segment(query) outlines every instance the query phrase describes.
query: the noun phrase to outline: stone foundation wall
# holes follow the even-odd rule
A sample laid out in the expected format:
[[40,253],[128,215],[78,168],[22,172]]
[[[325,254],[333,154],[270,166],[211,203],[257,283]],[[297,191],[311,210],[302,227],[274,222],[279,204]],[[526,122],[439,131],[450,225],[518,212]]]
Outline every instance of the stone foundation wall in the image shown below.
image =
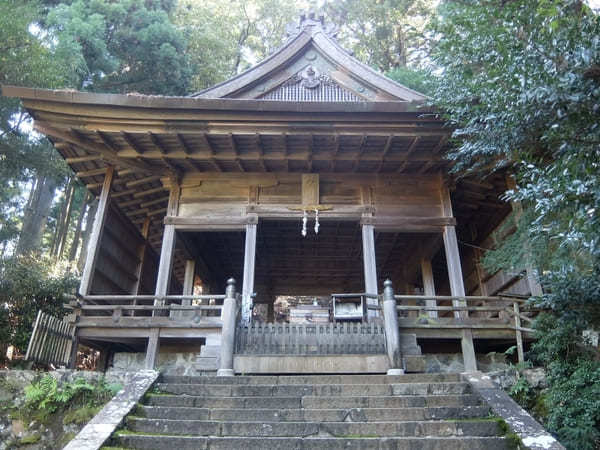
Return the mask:
[[[6,450],[18,447],[23,448],[41,450],[51,450],[62,447],[64,443],[79,432],[83,425],[75,423],[63,424],[62,417],[58,416],[56,420],[52,420],[47,424],[43,424],[36,421],[25,423],[20,419],[12,418],[0,408],[0,450]],[[136,372],[122,371],[117,371],[105,374],[101,372],[61,369],[49,372],[29,370],[0,370],[0,406],[20,408],[25,402],[24,388],[33,382],[47,375],[54,377],[60,385],[64,383],[69,383],[82,378],[93,383],[103,378],[110,384],[130,385]]]
[[[156,370],[166,375],[183,376],[200,375],[197,371],[196,362],[198,356],[198,352],[182,352],[160,351],[158,357]],[[124,371],[135,371],[145,369],[145,353],[141,352],[137,353],[123,352],[113,354],[112,365],[107,371],[107,374],[117,374]]]
[[[425,369],[426,373],[460,373],[465,371],[464,367],[462,354],[458,353],[425,353]],[[487,354],[476,354],[478,369],[483,372],[489,372],[508,369],[510,366],[506,360],[506,354],[492,352]]]

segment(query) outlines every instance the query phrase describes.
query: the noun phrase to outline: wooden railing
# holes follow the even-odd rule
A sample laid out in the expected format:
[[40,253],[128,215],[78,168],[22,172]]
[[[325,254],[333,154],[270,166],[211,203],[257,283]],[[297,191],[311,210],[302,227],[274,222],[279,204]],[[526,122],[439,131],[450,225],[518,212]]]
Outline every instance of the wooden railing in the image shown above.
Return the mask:
[[[152,322],[163,322],[168,319],[172,323],[192,323],[199,327],[202,322],[220,320],[223,306],[219,304],[207,304],[211,302],[219,302],[225,299],[225,295],[169,295],[165,296],[147,295],[93,295],[73,297],[65,307],[74,311],[78,326],[100,326],[98,320],[105,320],[109,318],[116,323],[123,322],[123,325],[131,327],[144,326]],[[191,304],[196,301],[203,304]]]
[[523,350],[523,333],[533,333],[533,329],[522,326],[522,322],[532,323],[540,310],[527,305],[524,297],[512,296],[438,296],[414,295],[395,295],[400,326],[419,329],[447,330],[460,329],[468,329],[484,331],[503,330],[514,334],[517,347],[518,358],[521,363],[524,359]]

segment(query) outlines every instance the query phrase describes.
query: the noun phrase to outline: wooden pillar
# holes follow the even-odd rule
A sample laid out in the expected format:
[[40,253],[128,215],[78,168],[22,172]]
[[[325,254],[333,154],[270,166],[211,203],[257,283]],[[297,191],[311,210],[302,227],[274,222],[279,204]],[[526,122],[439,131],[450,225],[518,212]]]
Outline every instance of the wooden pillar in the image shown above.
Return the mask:
[[145,369],[154,369],[158,360],[158,356],[160,347],[160,328],[151,328],[149,334],[146,352],[145,365]]
[[[186,260],[185,266],[185,270],[183,288],[183,295],[193,295],[194,282],[195,274],[195,260]],[[183,300],[181,304],[186,304],[185,301],[189,305],[191,305],[191,300]]]
[[[451,225],[446,225],[443,230],[443,237],[451,294],[452,296],[465,297],[465,291],[455,226]],[[477,370],[477,364],[474,347],[472,332],[471,328],[463,328],[461,342],[465,371],[469,372]],[[446,186],[442,186],[441,195],[444,216],[449,217],[453,217],[450,194]],[[466,306],[466,301],[462,300],[453,300],[453,307]],[[468,317],[467,312],[463,313],[455,312],[455,318],[464,318]]]
[[141,233],[143,238],[143,242],[139,249],[138,253],[138,257],[139,261],[136,271],[136,281],[133,290],[132,294],[140,294],[141,284],[141,280],[143,275],[144,263],[145,258],[148,245],[147,239],[148,237],[150,222],[150,217],[146,217],[143,224]]
[[242,305],[241,318],[242,324],[248,325],[251,319],[252,305],[252,297],[254,289],[255,269],[256,240],[257,228],[257,217],[250,217],[252,223],[248,223],[246,227],[244,265],[242,293]]
[[[175,243],[175,229],[174,225],[165,225],[164,230],[156,284],[154,305],[165,305],[164,296],[167,295],[170,283],[173,259],[173,254]],[[153,328],[150,331],[146,353],[146,369],[154,369],[160,348],[160,328]],[[171,180],[169,201],[167,209],[167,215],[177,215],[180,191],[180,187],[177,180]],[[163,315],[162,313],[158,314],[154,310],[153,315]]]
[[[173,254],[175,243],[175,225],[166,224],[164,228],[162,244],[156,285],[155,294],[157,298],[155,300],[155,305],[164,305],[164,299],[160,298],[167,295],[170,283],[173,259]],[[171,180],[170,195],[167,210],[167,216],[172,216],[177,215],[178,206],[180,191],[179,183],[175,180]]]
[[[362,227],[363,259],[365,286],[365,292],[368,294],[378,295],[376,264],[375,249],[374,226],[371,224],[364,223]],[[376,306],[378,302],[376,298],[367,298],[367,305]],[[376,317],[378,313],[374,310],[368,310],[368,317]]]
[[114,167],[109,165],[105,175],[101,193],[99,199],[92,230],[89,241],[84,268],[82,275],[79,291],[80,295],[85,296],[90,294],[93,279],[93,275],[99,252],[99,246],[103,231],[108,209],[112,184],[114,173]]
[[[421,266],[422,278],[424,289],[424,295],[429,296],[436,296],[435,287],[431,261],[430,259],[422,258],[421,261]],[[434,299],[426,300],[425,303],[427,307],[436,307],[438,302]],[[438,317],[437,311],[428,311],[428,316],[434,318]]]

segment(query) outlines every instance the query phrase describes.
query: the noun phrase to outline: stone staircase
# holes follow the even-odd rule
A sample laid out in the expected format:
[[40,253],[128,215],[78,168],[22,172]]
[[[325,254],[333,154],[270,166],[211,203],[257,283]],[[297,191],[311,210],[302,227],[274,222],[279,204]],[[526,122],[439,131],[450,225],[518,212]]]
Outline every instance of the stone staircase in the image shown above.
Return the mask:
[[249,376],[223,377],[163,377],[127,420],[124,428],[113,435],[111,444],[121,448],[182,450],[187,449],[442,449],[492,450],[512,448],[505,437],[501,422],[489,416],[489,408],[483,405],[481,399],[472,393],[469,384],[462,382],[458,374],[414,374],[398,376],[363,375]]

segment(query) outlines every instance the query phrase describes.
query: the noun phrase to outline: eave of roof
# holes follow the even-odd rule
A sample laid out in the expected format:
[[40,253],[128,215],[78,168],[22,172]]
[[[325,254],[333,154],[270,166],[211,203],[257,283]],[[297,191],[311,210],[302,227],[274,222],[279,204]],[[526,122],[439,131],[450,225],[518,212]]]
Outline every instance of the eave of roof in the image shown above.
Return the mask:
[[214,98],[161,96],[134,94],[115,94],[93,93],[70,90],[52,90],[6,85],[2,85],[2,95],[8,97],[15,97],[24,100],[40,100],[64,103],[115,106],[116,107],[132,107],[158,109],[220,111],[245,111],[300,112],[365,113],[403,113],[407,112],[420,113],[435,113],[435,109],[427,105],[422,101],[388,101],[366,102],[298,102],[246,99]]
[[191,97],[210,98],[221,98],[230,97],[247,90],[263,80],[268,78],[283,68],[296,58],[312,45],[328,59],[346,72],[359,79],[364,83],[384,92],[402,101],[413,102],[422,102],[426,100],[427,96],[390,79],[353,57],[334,40],[329,37],[321,28],[317,28],[310,32],[305,29],[274,53],[254,66],[230,79],[196,93]]

